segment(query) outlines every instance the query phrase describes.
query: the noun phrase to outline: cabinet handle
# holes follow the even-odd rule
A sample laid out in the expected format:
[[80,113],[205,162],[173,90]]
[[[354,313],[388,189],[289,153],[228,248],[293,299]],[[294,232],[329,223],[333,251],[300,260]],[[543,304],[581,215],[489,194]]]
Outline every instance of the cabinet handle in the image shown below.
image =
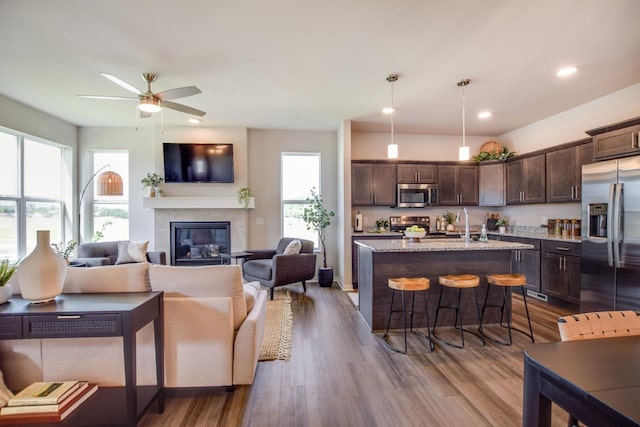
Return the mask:
[[631,135],[631,148],[638,148],[638,133],[632,132]]
[[57,318],[58,319],[62,320],[69,319],[80,319],[81,316],[79,315],[58,315]]
[[580,199],[580,195],[579,190],[580,192],[580,186],[576,186],[575,189],[575,195],[576,199]]
[[556,247],[556,250],[565,251],[569,251],[572,249],[565,247]]
[[571,188],[571,198],[572,200],[575,199],[575,194],[574,196],[575,188],[573,185]]
[[559,260],[559,270],[562,271],[562,257],[560,257]]
[[459,203],[462,204],[463,202],[463,197],[461,193],[459,196]]
[[416,178],[417,182],[420,182],[420,172],[417,172],[416,174]]

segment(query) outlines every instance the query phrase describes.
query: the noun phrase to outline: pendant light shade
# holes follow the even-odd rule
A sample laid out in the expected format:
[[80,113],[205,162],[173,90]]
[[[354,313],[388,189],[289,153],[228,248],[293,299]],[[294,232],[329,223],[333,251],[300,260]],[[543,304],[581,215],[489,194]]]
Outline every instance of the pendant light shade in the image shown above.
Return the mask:
[[108,196],[123,195],[123,183],[122,179],[120,175],[114,172],[110,171],[106,171],[98,176],[97,190],[97,194],[101,196]]
[[462,88],[462,145],[459,149],[459,160],[463,161],[470,159],[470,150],[466,143],[466,128],[465,105],[465,88],[470,82],[469,78],[458,81],[457,85]]
[[391,85],[391,107],[382,111],[389,113],[391,118],[391,139],[390,143],[387,148],[387,157],[391,159],[398,158],[398,144],[395,143],[394,138],[394,113],[395,115],[393,85],[395,81],[397,81],[399,76],[396,74],[389,74],[386,79]]

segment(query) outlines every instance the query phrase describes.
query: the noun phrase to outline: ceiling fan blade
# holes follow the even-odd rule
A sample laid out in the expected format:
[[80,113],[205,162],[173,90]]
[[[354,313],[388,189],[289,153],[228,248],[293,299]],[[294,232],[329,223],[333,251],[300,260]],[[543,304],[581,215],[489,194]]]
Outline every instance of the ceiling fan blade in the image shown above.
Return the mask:
[[194,115],[202,117],[202,116],[206,115],[206,112],[187,106],[169,101],[165,101],[161,103],[162,106],[167,108],[185,113]]
[[185,97],[201,93],[201,90],[195,86],[189,86],[187,87],[177,88],[160,92],[155,94],[155,97],[163,101]]
[[139,98],[133,97],[127,97],[113,96],[93,95],[77,95],[77,97],[84,98],[98,99],[117,100],[136,100]]
[[107,73],[100,73],[101,75],[111,81],[125,89],[137,95],[141,95],[143,93],[142,92],[133,86],[127,83],[115,76]]

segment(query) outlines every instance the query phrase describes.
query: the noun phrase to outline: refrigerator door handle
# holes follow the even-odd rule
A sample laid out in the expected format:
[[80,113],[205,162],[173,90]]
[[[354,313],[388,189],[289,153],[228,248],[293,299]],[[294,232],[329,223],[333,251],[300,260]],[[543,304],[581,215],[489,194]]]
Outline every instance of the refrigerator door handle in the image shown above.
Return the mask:
[[622,203],[623,183],[616,184],[615,195],[614,215],[613,220],[614,222],[613,227],[613,246],[615,266],[621,268],[625,266],[621,259],[620,252],[620,248],[622,241],[622,228],[623,212]]
[[614,267],[613,250],[613,229],[614,207],[614,201],[615,189],[618,184],[610,184],[609,198],[607,210],[607,225],[606,223],[607,231],[607,243],[606,241],[607,246],[608,264],[610,267]]

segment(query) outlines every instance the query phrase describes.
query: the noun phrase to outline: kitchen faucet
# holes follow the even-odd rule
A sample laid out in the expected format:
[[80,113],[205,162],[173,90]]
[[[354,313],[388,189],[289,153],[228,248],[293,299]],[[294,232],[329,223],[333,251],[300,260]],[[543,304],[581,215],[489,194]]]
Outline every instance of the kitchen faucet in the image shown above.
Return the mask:
[[464,211],[465,221],[465,232],[464,239],[465,243],[469,243],[470,242],[470,238],[469,221],[468,212],[466,208],[460,208],[457,213],[456,222],[460,222],[460,217],[461,211]]

